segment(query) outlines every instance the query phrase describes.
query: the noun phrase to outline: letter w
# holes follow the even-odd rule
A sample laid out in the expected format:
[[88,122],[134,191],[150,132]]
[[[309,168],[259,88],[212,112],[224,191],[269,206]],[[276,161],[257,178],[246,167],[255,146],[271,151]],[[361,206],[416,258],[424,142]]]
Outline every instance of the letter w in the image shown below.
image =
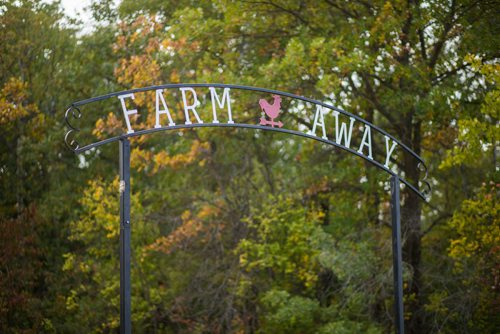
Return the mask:
[[[350,119],[349,131],[347,131],[347,127],[346,123],[342,122],[339,131],[339,112],[334,110],[333,114],[335,118],[336,142],[337,144],[345,146],[345,147],[350,148],[350,144],[351,140],[353,127],[355,120],[353,117],[349,117]],[[342,144],[342,139],[344,140],[344,144]]]

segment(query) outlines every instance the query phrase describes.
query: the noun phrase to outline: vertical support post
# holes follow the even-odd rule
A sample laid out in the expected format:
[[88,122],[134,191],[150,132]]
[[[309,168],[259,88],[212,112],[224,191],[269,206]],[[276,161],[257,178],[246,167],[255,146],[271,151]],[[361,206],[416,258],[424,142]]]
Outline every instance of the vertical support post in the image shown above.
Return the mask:
[[400,210],[400,183],[399,176],[393,175],[391,178],[391,205],[392,227],[392,241],[393,263],[394,290],[395,322],[395,332],[398,334],[404,334],[404,320],[403,297],[402,257],[401,231]]
[[120,271],[120,334],[131,334],[131,281],[130,277],[131,249],[130,209],[130,144],[129,139],[125,138],[119,140],[119,160],[120,182]]

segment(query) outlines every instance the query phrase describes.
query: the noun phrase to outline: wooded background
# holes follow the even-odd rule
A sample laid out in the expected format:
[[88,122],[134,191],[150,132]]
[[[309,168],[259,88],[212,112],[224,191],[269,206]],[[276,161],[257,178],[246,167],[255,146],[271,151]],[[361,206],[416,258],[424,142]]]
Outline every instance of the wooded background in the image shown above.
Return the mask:
[[[64,146],[64,112],[70,102],[115,91],[166,83],[229,83],[278,89],[330,103],[382,127],[427,160],[433,192],[428,204],[407,189],[402,190],[405,325],[408,333],[496,333],[500,327],[500,232],[499,195],[500,37],[499,2],[466,0],[390,1],[285,0],[237,1],[153,0],[93,1],[89,10],[96,24],[90,28],[66,15],[57,2],[30,0],[1,0],[0,11],[0,333],[116,333],[119,325],[119,293],[118,144],[106,145],[79,158]],[[156,134],[132,139],[132,314],[135,333],[386,333],[393,330],[392,260],[388,176],[358,158],[316,142],[278,134],[232,129],[200,129]],[[83,129],[100,138],[118,134],[124,125],[117,113],[90,108],[83,117],[98,120]],[[408,180],[417,180],[423,176],[412,159],[397,166]],[[140,108],[149,103],[145,98],[134,100]],[[310,125],[310,118],[297,120]]]

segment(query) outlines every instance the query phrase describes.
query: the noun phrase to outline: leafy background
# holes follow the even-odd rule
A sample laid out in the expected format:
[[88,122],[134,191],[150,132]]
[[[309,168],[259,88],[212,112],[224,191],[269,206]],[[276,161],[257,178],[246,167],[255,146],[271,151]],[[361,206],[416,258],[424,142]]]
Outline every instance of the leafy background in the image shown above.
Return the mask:
[[[70,101],[120,90],[163,83],[221,82],[272,88],[318,99],[342,108],[375,123],[399,138],[429,162],[432,199],[426,204],[406,188],[402,190],[405,324],[408,333],[493,333],[500,328],[500,232],[498,163],[499,143],[499,42],[498,3],[494,1],[431,0],[427,1],[246,0],[188,1],[93,1],[88,9],[96,23],[91,30],[66,15],[58,2],[31,0],[3,0],[0,4],[0,329],[1,333],[110,333],[119,328],[118,211],[117,144],[108,145],[79,157],[65,149],[63,114]],[[134,332],[147,333],[383,333],[393,331],[390,210],[387,193],[387,176],[349,155],[313,142],[281,135],[238,130],[202,129],[132,139],[132,227],[133,231],[132,298]],[[84,133],[104,138],[122,129],[121,119],[111,107],[85,110]],[[409,180],[418,180],[422,174],[412,161],[403,159],[398,168]],[[138,108],[146,108],[148,98],[136,99]]]

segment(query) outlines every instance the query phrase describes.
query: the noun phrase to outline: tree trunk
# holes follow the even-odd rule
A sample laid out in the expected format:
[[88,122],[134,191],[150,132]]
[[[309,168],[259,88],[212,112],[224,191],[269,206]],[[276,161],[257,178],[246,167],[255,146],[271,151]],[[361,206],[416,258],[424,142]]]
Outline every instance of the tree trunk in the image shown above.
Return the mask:
[[[408,188],[405,188],[403,195],[402,218],[401,220],[404,244],[403,245],[403,260],[411,269],[411,275],[405,290],[406,297],[405,312],[409,317],[405,324],[406,333],[423,333],[423,326],[421,308],[422,304],[421,297],[421,229],[421,208],[422,200],[418,195]],[[419,179],[420,173],[419,167],[414,158],[410,156],[405,159],[404,166],[405,175],[408,180],[417,184]],[[418,122],[412,126],[412,145],[415,152],[420,155],[420,123]]]

